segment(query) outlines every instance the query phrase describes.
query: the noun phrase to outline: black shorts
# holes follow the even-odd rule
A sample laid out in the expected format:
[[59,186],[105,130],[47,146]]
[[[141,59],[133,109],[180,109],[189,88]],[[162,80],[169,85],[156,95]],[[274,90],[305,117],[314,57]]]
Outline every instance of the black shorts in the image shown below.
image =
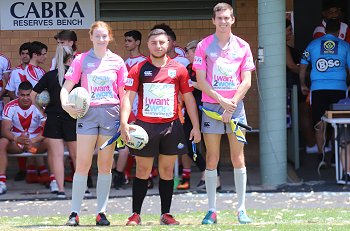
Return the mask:
[[76,141],[76,120],[72,118],[63,117],[59,115],[55,114],[47,114],[47,118],[43,134],[44,137],[55,139],[62,139],[67,142],[72,141]]
[[129,148],[132,155],[144,157],[156,157],[160,154],[166,155],[170,155],[187,154],[188,150],[182,125],[179,119],[166,123],[149,123],[138,120],[137,119],[136,124],[144,128],[147,133],[149,137],[149,141],[145,147],[140,150],[133,149]]
[[337,103],[340,99],[344,99],[346,96],[346,91],[340,90],[315,90],[311,92],[311,105],[313,124],[314,126],[320,121],[326,110],[329,110],[330,105],[334,103]]

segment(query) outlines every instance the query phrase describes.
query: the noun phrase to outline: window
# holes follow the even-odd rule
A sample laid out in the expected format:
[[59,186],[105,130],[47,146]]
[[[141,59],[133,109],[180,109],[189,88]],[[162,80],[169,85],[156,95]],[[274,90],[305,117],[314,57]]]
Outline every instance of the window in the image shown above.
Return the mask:
[[225,2],[233,5],[233,1],[218,0],[220,1],[212,0],[137,0],[125,1],[121,0],[96,0],[97,13],[96,18],[100,20],[111,21],[120,21],[143,20],[173,20],[196,19],[210,19],[212,14],[212,9],[218,2]]

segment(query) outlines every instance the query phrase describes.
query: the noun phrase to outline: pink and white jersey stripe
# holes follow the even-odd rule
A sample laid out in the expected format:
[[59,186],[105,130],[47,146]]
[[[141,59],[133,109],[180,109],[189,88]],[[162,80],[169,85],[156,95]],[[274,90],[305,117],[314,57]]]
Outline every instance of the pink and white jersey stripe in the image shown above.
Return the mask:
[[147,59],[146,56],[142,55],[140,55],[136,57],[130,57],[127,59],[125,61],[126,66],[128,71],[130,71],[132,67],[138,63],[139,63]]
[[[219,47],[219,41],[216,35],[212,34],[201,41],[197,46],[194,59],[193,68],[196,70],[201,70],[206,71],[206,80],[213,88],[217,93],[226,98],[232,98],[235,94],[242,81],[241,74],[244,71],[252,71],[256,69],[253,61],[253,57],[248,43],[236,36],[232,34],[231,35],[228,45],[223,48]],[[210,97],[202,91],[202,102],[217,103],[216,100]]]
[[128,74],[128,72],[123,60],[121,57],[108,50],[106,56],[101,59],[96,57],[92,49],[90,51],[80,54],[75,58],[65,76],[66,79],[72,81],[76,84],[81,80],[81,86],[85,88],[89,92],[91,99],[90,106],[94,106],[108,104],[119,104],[120,100],[118,96],[118,87],[124,87],[126,78]]

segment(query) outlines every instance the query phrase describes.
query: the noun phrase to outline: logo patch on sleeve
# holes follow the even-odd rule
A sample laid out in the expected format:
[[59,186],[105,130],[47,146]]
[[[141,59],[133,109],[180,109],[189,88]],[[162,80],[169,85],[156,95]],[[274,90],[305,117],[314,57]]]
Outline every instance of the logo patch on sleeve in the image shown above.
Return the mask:
[[194,64],[202,65],[202,57],[195,56],[194,59]]
[[128,86],[132,86],[134,81],[135,80],[131,78],[127,78],[126,81],[125,85]]

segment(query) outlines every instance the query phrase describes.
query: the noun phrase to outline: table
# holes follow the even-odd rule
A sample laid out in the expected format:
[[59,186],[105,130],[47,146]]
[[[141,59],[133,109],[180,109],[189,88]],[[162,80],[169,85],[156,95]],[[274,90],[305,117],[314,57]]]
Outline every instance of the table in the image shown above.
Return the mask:
[[[346,129],[349,124],[350,127],[350,118],[333,118],[329,118],[325,116],[324,115],[321,119],[325,122],[331,124],[334,129],[335,147],[335,154],[336,180],[338,184],[345,184],[349,183],[350,179],[346,179],[348,181],[342,180],[343,176],[343,170],[342,166],[340,162],[339,143],[338,139],[337,138],[339,126],[343,125],[346,132]],[[345,161],[346,163],[347,155],[347,150],[345,147]],[[349,117],[350,117],[350,110],[349,112]]]

